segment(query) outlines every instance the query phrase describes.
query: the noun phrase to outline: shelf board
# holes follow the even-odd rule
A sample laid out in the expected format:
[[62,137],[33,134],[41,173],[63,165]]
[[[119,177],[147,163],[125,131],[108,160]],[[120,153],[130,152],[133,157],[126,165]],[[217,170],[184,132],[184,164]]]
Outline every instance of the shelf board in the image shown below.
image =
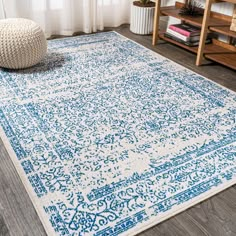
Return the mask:
[[228,50],[228,52],[226,53],[217,53],[217,52],[210,54],[205,54],[205,56],[206,58],[214,61],[224,65],[233,69],[236,70],[236,53]]
[[[202,25],[203,17],[201,16],[193,17],[189,16],[185,16],[179,15],[180,9],[178,6],[172,6],[168,7],[162,7],[161,10],[161,14],[165,16],[171,16],[177,18],[186,22],[194,25],[197,26],[201,27]],[[226,21],[226,20],[214,17],[211,17],[209,21],[209,26],[230,26],[230,22]]]
[[[216,52],[219,53],[226,53],[231,52],[231,51],[227,49],[222,47],[215,44],[206,44],[205,46],[204,53],[206,53],[211,54]],[[190,47],[186,45],[169,38],[165,37],[164,34],[165,33],[160,33],[159,36],[162,39],[169,42],[179,46],[188,50],[192,52],[197,54],[198,50],[198,46]]]
[[227,2],[231,3],[236,4],[236,0],[220,0],[220,2]]
[[224,35],[230,36],[236,38],[236,32],[230,30],[230,26],[212,26],[208,28],[211,29],[209,30],[220,33]]
[[197,45],[196,47],[190,47],[186,45],[176,41],[172,39],[168,38],[164,36],[164,33],[161,33],[160,32],[159,37],[164,40],[179,46],[188,50],[192,52],[197,54],[198,49]]

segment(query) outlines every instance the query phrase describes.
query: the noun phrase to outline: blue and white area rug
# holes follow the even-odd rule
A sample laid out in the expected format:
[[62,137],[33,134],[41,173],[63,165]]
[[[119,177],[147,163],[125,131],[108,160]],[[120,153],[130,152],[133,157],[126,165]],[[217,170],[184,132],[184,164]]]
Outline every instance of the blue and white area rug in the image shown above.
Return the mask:
[[49,41],[49,56],[36,67],[18,72],[14,71],[0,70],[0,113],[1,137],[39,215],[48,235],[93,235],[97,236],[134,235],[204,200],[236,183],[236,94],[186,69],[114,32]]

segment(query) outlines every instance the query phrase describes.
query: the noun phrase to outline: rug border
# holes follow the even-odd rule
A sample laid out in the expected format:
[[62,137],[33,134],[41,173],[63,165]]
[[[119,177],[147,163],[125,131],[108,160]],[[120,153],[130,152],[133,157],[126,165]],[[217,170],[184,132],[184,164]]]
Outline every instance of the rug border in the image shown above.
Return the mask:
[[44,219],[49,216],[44,212],[44,210],[37,204],[38,197],[32,187],[22,167],[19,162],[16,154],[12,147],[8,138],[5,132],[1,126],[0,127],[0,137],[7,152],[19,177],[20,180],[24,186],[25,189],[29,197],[38,216],[42,224],[47,235],[53,236],[57,234],[56,233],[51,224],[49,220],[45,221]]
[[[19,162],[15,152],[12,147],[9,140],[4,131],[0,125],[0,137],[18,175],[30,199],[41,222],[47,235],[57,235],[49,220],[45,220],[48,216],[44,211],[42,207],[37,204],[38,198],[33,189]],[[142,226],[137,226],[121,234],[123,236],[133,236],[138,234],[176,215],[202,202],[236,184],[236,178],[219,187],[215,187],[213,191],[208,191],[208,194],[204,194],[204,196],[196,197],[192,201],[183,203],[180,208],[179,206],[171,213],[166,213],[162,214],[161,219],[157,216],[152,220],[148,222],[142,224]],[[160,57],[186,70],[196,74],[216,85],[219,87],[224,89],[235,95],[236,92],[203,76],[192,70],[183,66],[160,54],[146,47],[123,35],[115,31],[110,31],[106,32],[100,32],[96,34],[104,33],[102,34],[113,32],[122,37],[129,40],[143,48],[149,53],[156,57]],[[79,36],[69,37],[57,39],[53,39],[49,41],[60,40],[82,37],[83,35]]]

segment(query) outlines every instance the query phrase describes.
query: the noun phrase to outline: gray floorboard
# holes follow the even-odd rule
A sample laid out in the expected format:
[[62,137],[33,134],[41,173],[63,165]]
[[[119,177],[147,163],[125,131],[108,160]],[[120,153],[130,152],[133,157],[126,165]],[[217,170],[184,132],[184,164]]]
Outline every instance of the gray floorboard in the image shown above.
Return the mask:
[[[236,236],[236,187],[234,186],[217,195],[162,223],[143,232],[138,236]],[[0,141],[0,236],[45,236],[46,234],[33,206],[27,194],[3,145],[2,141]],[[233,70],[215,63],[207,62],[207,65],[199,67],[195,66],[196,55],[168,43],[160,42],[155,48],[151,44],[151,36],[141,36],[132,34],[129,30],[128,26],[125,25],[118,28],[113,29],[120,33],[174,61],[232,90],[236,91],[236,74]]]

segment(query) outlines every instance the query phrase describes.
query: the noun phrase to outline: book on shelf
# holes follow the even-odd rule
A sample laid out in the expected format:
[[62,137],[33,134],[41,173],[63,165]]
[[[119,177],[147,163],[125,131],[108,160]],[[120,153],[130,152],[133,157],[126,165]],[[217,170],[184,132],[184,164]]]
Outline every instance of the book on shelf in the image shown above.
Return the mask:
[[186,36],[173,30],[169,28],[167,29],[167,33],[182,40],[186,42],[194,42],[200,39],[200,35],[192,36]]
[[201,34],[201,28],[199,27],[194,26],[187,23],[182,23],[180,24],[174,24],[169,26],[169,30],[170,29],[183,35],[187,37],[198,36]]
[[[190,42],[191,41],[187,41],[187,42],[176,37],[166,32],[165,34],[164,32],[164,36],[178,42],[188,46],[191,47],[198,46],[199,44],[199,40]],[[207,38],[205,42],[205,44],[208,44],[212,42],[211,38]]]

